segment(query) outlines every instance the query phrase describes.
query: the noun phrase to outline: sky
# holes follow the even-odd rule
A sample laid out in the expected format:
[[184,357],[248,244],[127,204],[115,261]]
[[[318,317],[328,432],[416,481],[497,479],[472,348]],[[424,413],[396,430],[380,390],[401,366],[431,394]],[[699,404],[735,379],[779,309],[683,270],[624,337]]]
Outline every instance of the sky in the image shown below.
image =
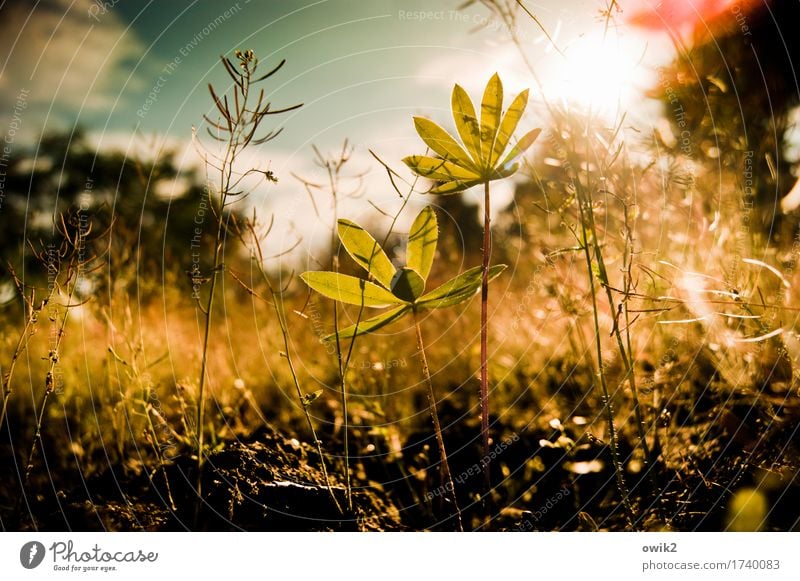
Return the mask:
[[[254,186],[271,207],[291,202],[296,221],[304,221],[309,208],[298,201],[302,189],[292,173],[318,181],[323,173],[312,163],[312,144],[324,152],[336,152],[346,138],[354,148],[352,171],[368,171],[361,212],[370,212],[366,200],[381,199],[391,206],[393,198],[383,172],[369,156],[369,148],[400,170],[403,155],[424,152],[413,130],[412,115],[422,114],[450,127],[449,102],[454,82],[463,85],[476,101],[491,73],[499,72],[509,96],[530,86],[534,101],[543,97],[581,103],[594,100],[599,108],[613,106],[621,94],[632,103],[651,80],[655,64],[668,58],[669,52],[651,38],[646,39],[630,28],[614,27],[612,37],[602,36],[606,24],[599,16],[605,0],[542,0],[526,3],[556,43],[552,45],[536,22],[522,14],[516,31],[537,74],[534,80],[500,23],[480,2],[460,10],[464,0],[287,0],[55,0],[16,2],[7,0],[0,5],[0,43],[5,60],[0,63],[0,93],[3,99],[0,127],[14,128],[14,147],[32,147],[43,133],[83,127],[96,143],[140,155],[150,154],[164,143],[181,149],[181,163],[195,168],[199,161],[191,142],[192,130],[212,108],[206,84],[213,83],[224,90],[228,81],[218,57],[238,49],[253,49],[266,70],[286,58],[286,64],[266,88],[274,108],[302,103],[304,107],[280,118],[283,134],[254,152],[248,162],[268,168],[280,179],[280,186]],[[512,186],[494,196],[499,205],[507,201]],[[533,106],[526,122],[535,123]]]

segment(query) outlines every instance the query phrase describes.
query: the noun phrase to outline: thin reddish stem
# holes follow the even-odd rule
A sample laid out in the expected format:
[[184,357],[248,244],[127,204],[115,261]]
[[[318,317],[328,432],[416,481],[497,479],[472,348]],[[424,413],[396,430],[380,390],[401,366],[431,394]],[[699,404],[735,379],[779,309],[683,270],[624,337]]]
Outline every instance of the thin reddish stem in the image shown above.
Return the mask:
[[489,453],[489,413],[488,390],[488,347],[487,343],[488,327],[488,279],[491,254],[490,193],[489,181],[484,184],[484,224],[482,262],[481,311],[481,415],[481,429],[483,442],[484,458],[483,469],[485,485],[488,493],[490,486],[490,477],[488,457]]

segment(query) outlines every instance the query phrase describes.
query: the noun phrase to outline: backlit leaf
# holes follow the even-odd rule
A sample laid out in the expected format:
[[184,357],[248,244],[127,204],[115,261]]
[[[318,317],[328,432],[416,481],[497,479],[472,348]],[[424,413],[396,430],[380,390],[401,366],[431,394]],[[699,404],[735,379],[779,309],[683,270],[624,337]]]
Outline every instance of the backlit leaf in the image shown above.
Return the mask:
[[[474,267],[464,272],[430,292],[419,298],[417,302],[418,307],[428,309],[434,309],[452,306],[465,301],[473,296],[480,289],[482,280],[482,267]],[[489,281],[493,280],[505,269],[507,265],[496,265],[489,268]]]
[[341,218],[338,222],[338,231],[339,237],[348,253],[356,262],[366,270],[381,284],[388,289],[396,270],[390,260],[376,240],[365,230],[359,224]]
[[508,145],[512,136],[525,109],[527,104],[529,91],[526,89],[516,96],[511,105],[504,115],[495,139],[490,165],[494,166],[500,158]]
[[501,122],[503,95],[503,88],[498,74],[496,72],[490,79],[486,86],[481,104],[481,118],[480,122],[481,144],[481,159],[484,160],[485,165],[490,167],[490,162],[496,136]]
[[465,181],[453,181],[438,185],[425,193],[431,194],[446,195],[459,193],[476,185],[483,183],[483,179],[478,178],[473,180]]
[[517,171],[519,167],[519,163],[510,163],[510,164],[498,166],[497,168],[493,169],[490,175],[490,180],[497,180],[502,179],[508,177],[512,175]]
[[393,294],[404,301],[413,302],[423,293],[425,285],[425,280],[417,272],[410,268],[405,267],[398,270],[392,281],[391,288]]
[[523,136],[512,149],[503,161],[500,168],[507,168],[511,166],[521,154],[525,152],[535,141],[541,132],[540,127],[532,130]]
[[434,158],[426,156],[414,155],[403,158],[403,162],[413,171],[418,175],[436,181],[462,181],[473,180],[479,178],[478,174],[471,170],[463,168],[451,162],[441,159]]
[[389,291],[371,282],[351,276],[333,272],[307,271],[300,276],[310,288],[331,299],[348,304],[370,307],[383,307],[405,303]]
[[[359,322],[358,325],[352,325],[344,329],[339,331],[338,335],[341,340],[374,332],[391,323],[403,317],[406,313],[411,311],[411,305],[404,305],[388,311],[372,318]],[[336,339],[336,334],[332,334],[324,337],[323,341],[329,342]]]
[[408,239],[406,254],[406,264],[418,273],[424,280],[428,278],[435,255],[438,239],[438,225],[435,213],[431,206],[426,206],[418,215],[412,224]]
[[456,141],[450,134],[437,124],[425,118],[419,117],[414,117],[414,121],[417,132],[421,138],[428,146],[433,151],[441,157],[468,169],[477,170],[476,166],[465,150]]
[[465,90],[457,84],[454,87],[452,95],[452,110],[454,119],[459,136],[470,154],[476,166],[483,167],[481,152],[481,133],[475,110],[471,100]]

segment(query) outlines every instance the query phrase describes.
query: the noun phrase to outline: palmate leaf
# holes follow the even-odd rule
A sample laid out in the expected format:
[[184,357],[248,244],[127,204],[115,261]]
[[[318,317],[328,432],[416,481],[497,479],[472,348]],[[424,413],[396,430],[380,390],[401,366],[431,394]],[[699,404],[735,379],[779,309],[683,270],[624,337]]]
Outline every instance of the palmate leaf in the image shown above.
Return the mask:
[[470,188],[483,183],[486,181],[482,178],[468,181],[455,181],[447,182],[433,188],[427,192],[427,194],[448,195],[460,193]]
[[441,127],[431,121],[418,117],[413,118],[417,132],[430,149],[440,156],[442,160],[426,156],[409,156],[403,160],[410,169],[419,176],[440,182],[426,193],[443,195],[456,194],[477,185],[508,177],[515,173],[519,167],[517,160],[532,144],[540,133],[539,129],[529,132],[503,157],[527,105],[529,96],[527,89],[518,94],[504,114],[502,108],[504,91],[499,75],[495,73],[486,85],[481,103],[480,121],[478,121],[473,103],[463,88],[456,83],[452,96],[452,111],[458,133],[463,145],[458,142]]
[[460,166],[446,160],[425,156],[414,155],[406,157],[402,160],[412,171],[421,176],[432,180],[445,182],[452,181],[468,181],[480,179],[480,175],[474,171]]
[[481,141],[481,157],[487,169],[491,168],[491,159],[496,136],[501,122],[503,95],[503,88],[498,74],[496,72],[490,79],[486,86],[481,104],[481,121],[480,125]]
[[457,131],[477,167],[482,167],[483,163],[481,151],[481,133],[474,107],[471,100],[465,90],[456,83],[453,90],[451,107]]
[[436,181],[444,182],[426,192],[432,194],[450,194],[457,193],[483,182],[483,178],[471,169],[467,169],[446,160],[423,156],[408,156],[402,160],[413,172],[420,176]]
[[527,105],[529,91],[525,89],[515,97],[511,105],[504,115],[496,136],[491,158],[490,165],[493,167],[500,158],[508,145],[522,115]]
[[[420,297],[416,303],[416,307],[424,309],[437,309],[456,305],[469,299],[480,289],[482,280],[482,267],[474,267],[464,272],[428,293]],[[493,280],[505,269],[507,265],[497,265],[490,267],[488,274],[489,281]]]
[[[338,332],[338,337],[342,340],[374,332],[395,321],[400,319],[412,309],[411,305],[403,305],[371,318],[360,322],[356,325],[352,325]],[[337,335],[334,333],[323,338],[323,341],[328,342],[335,340]]]
[[511,163],[510,165],[506,166],[501,165],[494,169],[490,174],[490,180],[496,180],[505,178],[515,174],[519,167],[519,164],[515,163]]
[[414,220],[409,233],[406,252],[406,262],[409,267],[418,273],[424,280],[428,278],[434,258],[438,241],[438,222],[434,211],[430,206],[426,206]]
[[[364,307],[394,307],[387,311],[339,331],[338,338],[345,339],[374,332],[399,319],[409,312],[442,308],[456,305],[469,299],[479,290],[482,280],[482,271],[480,267],[473,268],[455,277],[431,292],[424,294],[426,280],[431,270],[438,239],[438,224],[434,210],[428,205],[417,215],[410,230],[407,245],[407,266],[395,270],[385,289],[369,281],[335,272],[305,272],[300,276],[309,287],[327,297],[340,302]],[[372,258],[372,265],[383,264],[384,272],[381,276],[385,279],[388,272],[387,264],[391,264],[383,251],[369,234],[356,224],[345,220],[339,220],[340,239],[359,264],[370,264],[368,256]],[[505,265],[497,265],[489,268],[488,279],[493,280],[505,269]],[[332,334],[323,339],[328,342],[338,335]],[[379,248],[380,252],[376,262],[375,247]]]
[[338,233],[341,241],[350,256],[382,285],[386,288],[390,288],[392,279],[395,274],[396,270],[388,257],[378,242],[361,226],[351,221],[341,218],[338,222]]
[[414,122],[417,133],[430,149],[442,158],[452,162],[464,168],[477,172],[478,168],[462,146],[445,130],[434,122],[428,119],[420,117],[414,117]]
[[521,155],[533,144],[541,132],[541,128],[536,128],[524,135],[511,150],[498,169],[503,168],[501,171],[510,171],[510,167],[516,166],[515,161]]
[[417,272],[410,268],[405,267],[398,270],[392,281],[391,288],[392,293],[399,298],[408,302],[414,302],[424,291],[425,285],[425,281]]
[[407,303],[387,290],[371,282],[351,276],[335,272],[307,271],[300,276],[309,287],[329,298],[348,304],[377,308]]

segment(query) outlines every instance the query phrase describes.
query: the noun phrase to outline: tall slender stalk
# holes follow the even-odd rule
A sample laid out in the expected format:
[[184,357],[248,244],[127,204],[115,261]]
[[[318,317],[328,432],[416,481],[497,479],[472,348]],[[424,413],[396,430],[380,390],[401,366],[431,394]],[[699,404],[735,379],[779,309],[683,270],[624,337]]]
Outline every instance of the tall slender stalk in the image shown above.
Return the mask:
[[[348,508],[352,510],[352,490],[349,445],[348,382],[347,374],[355,347],[356,337],[352,338],[345,353],[340,336],[339,313],[338,303],[334,300],[333,311],[333,323],[334,331],[332,335],[336,353],[340,385],[340,398],[343,420],[343,442],[345,461],[345,474]],[[327,158],[315,147],[316,164],[327,171],[328,186],[333,202],[333,226],[331,230],[331,249],[337,249],[338,202],[341,196],[354,197],[359,188],[343,194],[340,190],[341,170],[349,160],[351,151],[346,139],[338,158]],[[416,177],[411,184],[409,193],[405,195],[400,191],[395,181],[395,172],[373,152],[369,152],[385,169],[394,190],[403,201],[400,207],[393,217],[386,233],[381,243],[376,245],[385,246],[392,233],[400,216],[408,203],[417,181]],[[316,212],[316,207],[311,190],[321,186],[299,176],[294,175],[305,186]],[[332,272],[339,272],[339,263],[338,254],[334,252],[331,261]],[[364,305],[361,304],[356,319],[356,326],[362,321],[364,313]],[[351,175],[360,182],[364,174]],[[385,215],[389,215],[381,211]]]
[[[413,155],[402,160],[417,175],[431,179],[437,183],[427,194],[453,194],[478,185],[484,185],[484,216],[481,281],[480,377],[481,425],[484,457],[489,457],[488,345],[488,284],[490,275],[491,235],[490,181],[504,179],[514,174],[519,168],[519,159],[531,146],[542,131],[538,128],[528,131],[509,149],[510,141],[527,105],[529,90],[524,90],[515,97],[507,109],[503,110],[503,86],[499,76],[496,72],[487,83],[480,106],[480,117],[466,91],[457,84],[453,88],[451,106],[461,144],[443,128],[428,119],[415,116],[414,121],[418,133],[428,147],[437,157]],[[482,466],[486,490],[490,489],[490,466],[487,461]]]
[[[347,369],[353,346],[345,357],[339,337],[339,313],[338,304],[334,302],[333,309],[333,326],[336,339],[334,344],[336,355],[339,384],[339,392],[343,424],[343,436],[345,483],[347,508],[352,512],[352,480],[350,466],[349,423]],[[316,157],[315,164],[326,171],[328,182],[328,188],[332,201],[333,217],[330,229],[331,234],[330,247],[333,251],[337,248],[338,239],[337,235],[338,209],[340,194],[340,177],[343,168],[350,159],[350,152],[346,139],[337,158],[324,156],[316,146],[312,146]],[[316,211],[316,206],[312,192],[312,188],[321,188],[320,184],[315,184],[302,177],[294,175],[303,184]],[[331,257],[330,267],[333,272],[339,272],[339,259],[335,250]],[[348,193],[351,197],[355,191]]]
[[36,330],[39,315],[49,303],[55,289],[50,289],[48,295],[43,299],[38,307],[35,306],[35,290],[31,290],[30,298],[26,297],[24,286],[14,271],[10,263],[7,267],[21,296],[26,313],[25,324],[15,346],[6,372],[2,377],[0,384],[2,391],[2,409],[0,409],[0,430],[6,418],[9,401],[13,391],[13,378],[17,363],[27,348],[29,340]]
[[[347,369],[352,351],[354,339],[351,343],[346,359],[343,356],[343,352],[339,335],[339,312],[338,303],[334,302],[333,307],[333,318],[334,332],[336,337],[335,344],[340,383],[340,401],[342,409],[343,427],[343,444],[345,460],[345,482],[347,507],[351,512],[353,508],[352,499],[352,481],[350,467],[349,436],[349,417],[347,391]],[[347,154],[347,142],[345,141],[338,163],[325,163],[328,175],[330,189],[333,200],[333,209],[334,213],[331,231],[331,249],[337,249],[338,199],[338,183],[341,169],[349,158]],[[334,273],[339,271],[339,260],[338,253],[333,251],[331,261],[331,266]],[[322,157],[318,152],[318,156],[322,161]]]
[[[282,291],[275,288],[264,266],[265,259],[257,232],[256,232],[255,216],[252,220],[246,221],[244,227],[250,239],[250,245],[246,241],[245,232],[237,227],[236,230],[245,245],[250,247],[253,254],[253,261],[266,286],[270,296],[270,300],[265,302],[270,303],[278,320],[284,349],[283,354],[285,356],[295,390],[304,414],[309,431],[320,459],[320,466],[327,489],[332,500],[338,511],[342,514],[342,508],[334,493],[328,472],[321,444],[313,424],[306,397],[302,390],[292,355],[290,337]],[[256,297],[261,298],[252,288],[248,286],[237,276],[233,274],[234,278],[248,291]]]
[[[48,402],[51,396],[59,387],[58,367],[61,347],[70,312],[77,304],[73,303],[81,274],[96,257],[85,255],[86,242],[92,227],[81,227],[72,235],[63,214],[55,228],[63,238],[63,242],[58,247],[51,245],[37,253],[37,257],[47,269],[48,281],[48,297],[42,304],[43,309],[46,303],[51,311],[50,316],[53,327],[47,358],[48,364],[44,379],[44,391],[36,416],[35,432],[27,458],[21,483],[22,489],[15,511],[17,517],[26,497],[24,492],[28,485],[33,469],[37,448],[43,452],[42,430]],[[67,301],[62,305],[53,304],[52,299],[63,290]],[[64,309],[63,316],[58,311],[59,305]],[[63,271],[63,280],[58,280]],[[62,270],[66,260],[66,269]],[[70,226],[74,225],[70,219]]]
[[[200,498],[203,490],[201,489],[203,458],[205,411],[205,390],[208,371],[208,357],[214,302],[221,263],[222,240],[224,231],[224,213],[231,190],[231,183],[233,172],[233,163],[240,147],[239,142],[244,111],[247,105],[250,81],[249,71],[245,68],[243,82],[241,86],[242,100],[242,109],[233,114],[228,110],[226,118],[228,122],[229,134],[220,166],[219,189],[219,210],[214,212],[217,222],[210,278],[210,286],[205,305],[201,310],[204,316],[204,325],[200,375],[199,380],[195,430],[197,438],[197,493]],[[213,208],[210,192],[208,192],[209,205]],[[215,102],[219,102],[212,90]]]
[[[205,395],[208,378],[208,357],[217,285],[223,269],[223,246],[229,215],[226,211],[234,200],[244,194],[239,188],[244,178],[252,174],[262,174],[267,182],[276,180],[271,172],[253,169],[240,173],[235,172],[236,160],[244,149],[251,145],[259,145],[271,140],[280,133],[280,129],[268,132],[262,136],[256,135],[266,116],[284,113],[299,108],[300,104],[272,111],[270,102],[265,101],[264,89],[260,89],[253,105],[250,92],[254,85],[272,76],[284,65],[284,60],[266,74],[255,77],[259,62],[251,50],[235,52],[238,63],[238,69],[227,57],[221,57],[221,61],[233,84],[232,106],[226,94],[221,99],[209,83],[209,90],[214,104],[220,117],[217,122],[204,115],[208,134],[215,140],[224,144],[224,153],[220,156],[214,156],[214,162],[208,162],[209,153],[205,150],[206,163],[219,172],[217,209],[209,196],[209,205],[217,221],[211,270],[209,277],[210,285],[204,306],[199,306],[204,318],[201,364],[196,411],[197,461],[196,489],[199,509],[202,492],[202,473],[204,454]],[[202,280],[198,273],[192,273],[196,279]]]
[[[339,335],[338,305],[334,303],[333,319],[336,338],[335,344],[340,383],[340,401],[342,409],[343,425],[343,444],[345,460],[345,474],[346,498],[348,509],[352,511],[352,486],[350,468],[349,437],[349,419],[347,389],[347,368],[352,350],[353,340],[346,359],[344,358]],[[334,271],[338,272],[338,257],[334,257]]]
[[441,479],[446,489],[450,491],[452,500],[456,514],[458,529],[463,532],[463,526],[462,519],[453,482],[442,432],[436,405],[436,399],[433,387],[429,366],[427,359],[421,328],[416,310],[413,315],[419,354],[423,373],[428,390],[427,395],[429,408],[441,461]]
[[[640,444],[643,450],[645,469],[655,489],[654,474],[649,470],[650,460],[650,452],[641,411],[635,373],[630,332],[630,320],[627,307],[627,298],[632,288],[631,271],[631,251],[632,239],[627,205],[623,202],[625,236],[623,258],[623,298],[619,305],[615,301],[599,237],[590,196],[583,196],[585,211],[581,210],[581,222],[590,230],[594,260],[597,267],[596,275],[605,292],[610,311],[615,317],[612,331],[621,360],[625,368],[625,374],[620,381],[620,387],[627,380],[632,392],[634,413]],[[625,340],[619,322],[620,315],[625,319]],[[633,512],[628,500],[629,519],[633,519]],[[615,138],[622,125],[623,116],[613,137]],[[617,474],[622,478],[621,467]]]
[[[484,215],[482,261],[481,298],[481,333],[480,337],[481,359],[480,363],[481,371],[481,385],[480,389],[481,407],[481,428],[484,456],[488,458],[489,446],[489,412],[488,389],[488,278],[491,254],[490,186],[488,180],[484,185]],[[489,462],[483,464],[484,483],[487,493],[491,486]]]
[[197,403],[195,432],[197,437],[197,493],[199,498],[202,492],[201,485],[201,476],[203,463],[205,390],[208,360],[208,351],[212,320],[212,316],[216,287],[218,279],[217,275],[220,268],[220,250],[222,233],[222,215],[218,217],[219,225],[214,244],[215,248],[212,269],[210,289],[205,308],[201,309],[205,317],[201,365]]
[[[342,509],[333,492],[326,465],[320,441],[313,425],[308,407],[304,402],[304,395],[300,386],[298,377],[291,354],[288,329],[283,301],[282,293],[276,291],[268,281],[268,287],[280,327],[285,351],[285,355],[296,392],[303,406],[304,413],[309,431],[315,444],[320,460],[320,464],[324,479],[331,498],[340,514]],[[352,511],[352,497],[348,485],[348,504]],[[258,266],[264,279],[269,280],[262,266]]]
[[[581,244],[586,262],[591,297],[597,361],[597,377],[600,384],[604,408],[609,431],[609,446],[618,490],[621,496],[626,515],[630,526],[635,522],[633,508],[630,501],[630,496],[625,482],[623,468],[619,457],[618,436],[615,424],[613,408],[608,388],[602,351],[602,337],[599,321],[599,308],[597,300],[597,292],[594,279],[595,273],[593,266],[596,259],[600,261],[598,267],[602,264],[602,256],[596,234],[591,205],[591,199],[584,190],[579,179],[575,179],[575,184],[578,197],[577,201],[578,205],[581,231]],[[589,238],[590,232],[592,237],[591,242]]]
[[[657,488],[654,474],[650,469],[652,459],[649,445],[646,438],[646,429],[641,407],[634,369],[635,359],[633,352],[630,328],[632,322],[629,315],[628,298],[633,289],[633,280],[631,271],[632,265],[633,243],[628,205],[623,203],[625,235],[625,243],[623,257],[623,270],[624,276],[623,291],[624,297],[620,304],[625,322],[625,336],[627,349],[626,366],[626,375],[629,379],[633,400],[634,412],[638,433],[644,456],[644,470],[650,475],[654,490]],[[620,332],[616,325],[618,336]],[[621,347],[621,341],[618,337],[618,341]]]
[[[626,516],[631,524],[633,520],[633,512],[624,478],[622,465],[619,458],[617,430],[615,426],[613,409],[608,389],[602,352],[601,334],[598,315],[598,307],[594,280],[593,263],[585,226],[582,226],[583,236],[583,243],[591,294],[597,361],[597,375],[601,388],[604,408],[609,430],[609,444],[618,488],[626,511]],[[583,209],[580,214],[583,220]]]

